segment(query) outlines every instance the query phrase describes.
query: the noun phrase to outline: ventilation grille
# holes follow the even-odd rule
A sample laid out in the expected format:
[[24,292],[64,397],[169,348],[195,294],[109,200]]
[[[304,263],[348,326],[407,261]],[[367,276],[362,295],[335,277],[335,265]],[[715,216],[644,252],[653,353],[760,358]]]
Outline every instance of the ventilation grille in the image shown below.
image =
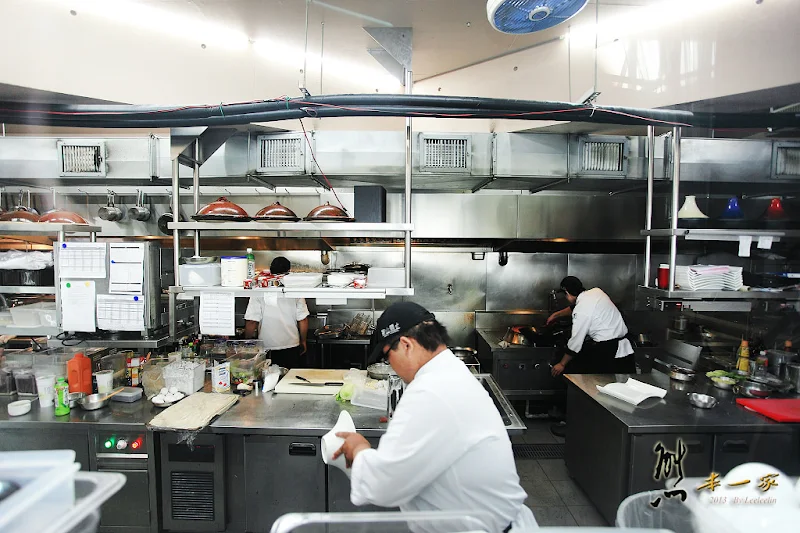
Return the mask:
[[304,138],[296,136],[263,136],[259,138],[259,172],[305,172]]
[[214,476],[212,472],[172,472],[170,485],[171,497],[171,516],[173,520],[213,522],[215,517],[214,502]]
[[61,176],[106,176],[105,147],[105,143],[78,144],[59,141],[57,144],[59,157],[59,172]]
[[471,139],[465,136],[457,137],[427,137],[423,136],[421,144],[421,170],[432,172],[459,172],[468,173],[471,169]]
[[624,172],[625,154],[625,143],[621,142],[604,142],[588,141],[583,144],[582,155],[582,163],[581,170],[587,172],[620,173]]
[[776,165],[775,172],[778,177],[800,177],[800,147],[796,146],[778,146],[776,149]]

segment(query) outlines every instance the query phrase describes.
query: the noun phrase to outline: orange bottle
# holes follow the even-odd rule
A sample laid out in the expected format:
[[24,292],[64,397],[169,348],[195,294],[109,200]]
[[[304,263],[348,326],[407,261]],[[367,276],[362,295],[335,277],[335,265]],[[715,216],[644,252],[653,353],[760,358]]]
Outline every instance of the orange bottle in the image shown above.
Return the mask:
[[82,353],[77,353],[74,357],[67,362],[67,372],[68,376],[69,392],[82,392],[88,395],[92,393],[92,365],[91,360]]

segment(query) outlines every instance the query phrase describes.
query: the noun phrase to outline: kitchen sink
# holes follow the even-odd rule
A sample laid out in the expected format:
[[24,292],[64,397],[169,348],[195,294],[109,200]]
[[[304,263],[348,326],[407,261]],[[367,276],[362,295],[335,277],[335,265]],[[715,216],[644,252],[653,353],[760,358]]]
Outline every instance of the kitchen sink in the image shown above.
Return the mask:
[[523,433],[526,429],[526,424],[523,422],[497,384],[491,374],[477,374],[475,378],[480,381],[484,388],[492,399],[499,412],[509,434],[513,435]]

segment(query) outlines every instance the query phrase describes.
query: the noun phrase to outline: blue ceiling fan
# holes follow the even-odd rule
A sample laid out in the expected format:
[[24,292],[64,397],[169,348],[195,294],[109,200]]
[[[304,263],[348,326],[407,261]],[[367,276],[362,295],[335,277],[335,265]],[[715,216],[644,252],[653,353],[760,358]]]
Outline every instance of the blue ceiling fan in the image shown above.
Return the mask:
[[492,26],[499,31],[511,34],[525,34],[544,30],[565,22],[583,9],[589,0],[487,0],[487,15]]

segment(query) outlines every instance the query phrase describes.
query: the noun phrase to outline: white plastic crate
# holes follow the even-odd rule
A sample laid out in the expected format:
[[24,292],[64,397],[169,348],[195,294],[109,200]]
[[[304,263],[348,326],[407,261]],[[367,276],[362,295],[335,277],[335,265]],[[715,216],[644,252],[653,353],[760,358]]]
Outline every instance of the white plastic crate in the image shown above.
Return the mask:
[[46,450],[48,451],[0,452],[0,479],[11,481],[19,484],[21,488],[0,503],[0,530],[4,533],[27,533],[33,531],[39,532],[61,520],[63,516],[75,504],[75,488],[74,483],[75,473],[81,466],[75,462],[75,452],[71,450]]

